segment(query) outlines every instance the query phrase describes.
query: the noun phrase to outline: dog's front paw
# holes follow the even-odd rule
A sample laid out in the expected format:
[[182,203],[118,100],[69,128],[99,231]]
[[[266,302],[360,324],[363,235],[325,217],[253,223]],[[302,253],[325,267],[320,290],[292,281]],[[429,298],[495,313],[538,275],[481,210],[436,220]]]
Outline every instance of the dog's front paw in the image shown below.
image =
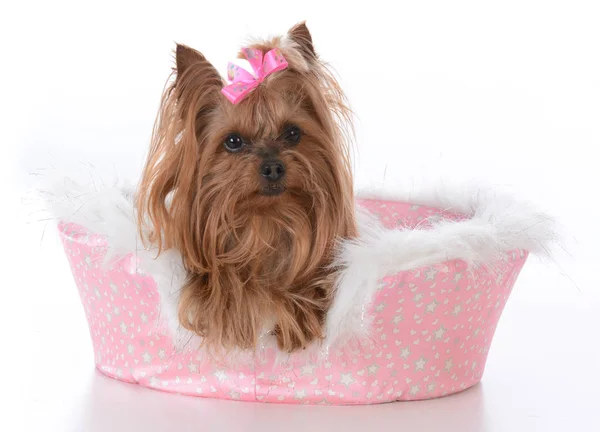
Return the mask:
[[304,349],[312,342],[323,338],[323,328],[322,323],[324,314],[322,310],[318,309],[298,309],[294,310],[294,314],[284,314],[274,329],[274,333],[277,339],[278,345],[281,350],[288,353]]
[[274,333],[277,339],[278,346],[281,351],[288,353],[290,353],[304,349],[310,342],[309,338],[302,334],[294,331],[292,331],[288,328],[277,325],[274,329]]

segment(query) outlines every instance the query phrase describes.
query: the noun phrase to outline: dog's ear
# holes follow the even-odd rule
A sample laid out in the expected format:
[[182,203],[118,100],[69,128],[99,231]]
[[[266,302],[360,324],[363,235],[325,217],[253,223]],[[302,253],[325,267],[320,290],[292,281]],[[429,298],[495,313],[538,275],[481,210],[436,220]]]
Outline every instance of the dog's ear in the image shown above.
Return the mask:
[[182,44],[177,44],[175,52],[176,67],[176,71],[179,76],[183,75],[189,68],[195,64],[202,63],[209,63],[206,59],[201,53],[194,49]]
[[304,57],[309,58],[314,58],[317,56],[313,46],[312,37],[305,22],[302,22],[297,24],[288,31],[288,38],[292,40],[297,43],[301,50]]
[[208,108],[218,101],[218,95],[223,83],[221,76],[211,63],[199,52],[185,45],[177,44],[175,52],[175,63],[176,63],[174,87],[176,91],[176,96],[180,104],[179,109],[182,115],[186,114],[187,108],[192,107],[196,109],[204,108]]
[[207,59],[199,52],[184,45],[177,45],[175,52],[176,67],[174,81],[170,77],[162,97],[160,109],[155,123],[150,150],[138,192],[137,208],[139,225],[148,229],[149,235],[142,231],[143,239],[157,243],[159,250],[175,247],[188,247],[192,238],[190,234],[194,216],[190,209],[198,173],[198,163],[201,151],[199,143],[211,119],[210,115],[217,106],[226,100],[220,92],[223,85],[222,77]]
[[185,74],[190,75],[194,71],[205,79],[217,81],[221,82],[221,78],[219,74],[212,64],[199,51],[182,44],[177,44],[175,52],[176,74],[178,82]]

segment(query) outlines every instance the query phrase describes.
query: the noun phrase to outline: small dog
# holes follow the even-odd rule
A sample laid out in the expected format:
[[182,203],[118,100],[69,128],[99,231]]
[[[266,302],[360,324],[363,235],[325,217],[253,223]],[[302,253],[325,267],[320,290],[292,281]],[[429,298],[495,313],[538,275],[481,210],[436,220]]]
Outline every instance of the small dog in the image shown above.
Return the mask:
[[203,338],[204,343],[217,347],[251,349],[265,331],[275,334],[281,350],[289,352],[304,348],[311,342],[322,338],[324,320],[332,298],[336,273],[333,263],[336,241],[356,236],[353,188],[348,145],[351,114],[339,85],[315,52],[308,28],[301,22],[284,36],[251,45],[250,50],[265,55],[273,49],[278,61],[286,61],[287,67],[265,77],[238,103],[228,100],[222,92],[226,85],[217,71],[201,53],[184,45],[176,46],[176,66],[163,96],[137,198],[137,210],[141,232],[152,232],[144,239],[156,245],[159,251],[175,247],[181,253],[188,278],[181,291],[178,308],[180,324]]

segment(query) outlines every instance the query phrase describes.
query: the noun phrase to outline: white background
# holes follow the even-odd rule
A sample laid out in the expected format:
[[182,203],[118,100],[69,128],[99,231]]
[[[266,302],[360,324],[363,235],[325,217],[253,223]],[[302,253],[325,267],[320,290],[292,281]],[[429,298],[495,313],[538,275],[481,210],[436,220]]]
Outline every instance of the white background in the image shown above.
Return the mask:
[[[0,159],[2,300],[0,304],[0,430],[75,431],[307,430],[360,430],[527,431],[600,430],[600,344],[600,292],[597,269],[600,265],[600,170],[600,7],[596,1],[529,1],[311,2],[228,2],[15,2],[0,5]],[[482,384],[462,394],[434,401],[351,408],[300,407],[246,404],[179,397],[111,381],[95,372],[84,316],[67,265],[51,225],[41,223],[20,201],[35,172],[53,165],[80,168],[86,162],[124,177],[135,178],[142,164],[162,88],[170,71],[174,41],[188,44],[203,52],[222,72],[247,35],[264,36],[281,33],[304,18],[312,32],[317,51],[336,68],[357,116],[356,181],[360,186],[382,181],[389,186],[418,179],[457,185],[469,180],[509,188],[553,214],[564,229],[564,247],[549,264],[530,259],[523,271],[499,325]]]

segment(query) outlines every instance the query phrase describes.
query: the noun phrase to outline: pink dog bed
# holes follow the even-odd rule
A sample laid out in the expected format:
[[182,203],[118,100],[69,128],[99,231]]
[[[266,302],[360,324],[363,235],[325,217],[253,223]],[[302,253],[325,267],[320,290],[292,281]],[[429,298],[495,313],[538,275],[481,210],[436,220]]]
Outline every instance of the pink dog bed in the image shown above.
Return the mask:
[[[346,269],[339,281],[338,292],[327,318],[325,342],[306,352],[284,356],[267,336],[254,353],[243,353],[227,364],[211,357],[177,326],[175,315],[178,285],[184,277],[176,255],[153,261],[149,252],[139,250],[129,194],[115,189],[106,192],[72,192],[70,201],[52,202],[54,213],[60,220],[60,233],[88,321],[97,368],[110,377],[167,392],[204,397],[279,403],[367,404],[433,398],[456,393],[480,382],[495,329],[515,281],[528,256],[528,250],[542,251],[552,236],[548,218],[510,200],[478,195],[454,205],[438,202],[448,211],[387,199],[385,194],[369,194],[357,201],[360,239],[342,246],[339,261]],[[109,206],[128,214],[120,219],[105,216]]]

